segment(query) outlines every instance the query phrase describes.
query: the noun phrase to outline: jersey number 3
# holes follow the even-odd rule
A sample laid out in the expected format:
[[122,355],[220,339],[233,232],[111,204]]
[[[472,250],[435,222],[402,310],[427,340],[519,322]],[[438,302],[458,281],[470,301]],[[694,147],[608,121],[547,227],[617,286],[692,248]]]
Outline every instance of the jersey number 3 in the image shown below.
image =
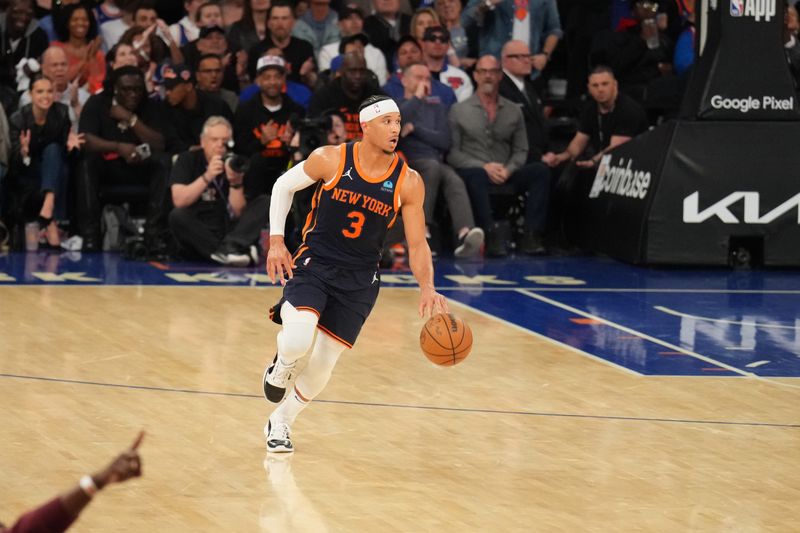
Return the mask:
[[364,214],[358,211],[351,211],[347,216],[351,223],[349,228],[342,230],[343,235],[348,238],[357,238],[361,234],[365,220]]

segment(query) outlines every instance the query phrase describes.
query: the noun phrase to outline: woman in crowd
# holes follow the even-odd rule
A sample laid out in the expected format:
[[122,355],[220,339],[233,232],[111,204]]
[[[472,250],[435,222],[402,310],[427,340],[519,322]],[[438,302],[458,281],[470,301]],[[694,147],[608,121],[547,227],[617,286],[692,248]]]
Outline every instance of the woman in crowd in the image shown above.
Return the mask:
[[71,150],[79,148],[84,143],[83,136],[71,131],[68,106],[54,101],[54,91],[52,82],[37,72],[33,77],[30,86],[31,102],[18,110],[10,118],[10,135],[13,145],[12,150],[13,164],[16,169],[17,182],[16,187],[21,193],[18,197],[28,199],[24,203],[38,211],[38,222],[50,247],[58,247],[60,243],[58,228],[54,221],[54,215],[63,216],[67,176],[67,155]]
[[477,60],[477,34],[468,37],[465,29],[461,24],[461,19],[462,5],[460,0],[435,0],[435,8],[437,13],[444,26],[448,29],[450,36],[452,53],[448,52],[449,63],[463,69],[468,69],[473,67]]
[[224,28],[222,10],[219,3],[213,2],[206,2],[199,7],[196,14],[196,24],[198,28],[218,26]]
[[256,44],[265,39],[267,32],[267,11],[271,5],[269,0],[245,0],[243,13],[241,20],[233,24],[229,30],[228,39],[231,49],[248,51]]
[[68,77],[70,82],[77,81],[79,86],[85,86],[91,95],[102,89],[102,84],[105,77],[105,59],[101,50],[102,40],[98,35],[97,24],[89,8],[81,4],[74,4],[66,7],[61,15],[56,18],[56,29],[59,39],[51,44],[62,47],[66,51],[69,65]]
[[438,13],[429,7],[424,7],[417,10],[412,17],[410,25],[410,33],[418,42],[422,42],[423,37],[426,27],[439,26],[441,25]]
[[156,82],[155,78],[160,66],[168,59],[173,64],[181,64],[184,60],[183,54],[174,44],[174,39],[168,49],[162,39],[156,35],[154,30],[158,27],[154,25],[147,28],[136,26],[129,28],[120,38],[119,43],[131,46],[136,57],[138,66],[144,73],[148,94],[153,94],[156,90]]

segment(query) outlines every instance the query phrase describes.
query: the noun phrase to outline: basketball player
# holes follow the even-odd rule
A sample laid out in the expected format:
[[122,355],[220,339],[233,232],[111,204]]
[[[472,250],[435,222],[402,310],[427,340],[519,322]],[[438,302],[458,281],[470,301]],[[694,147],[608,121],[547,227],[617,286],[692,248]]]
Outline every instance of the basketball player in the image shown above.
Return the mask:
[[[401,208],[409,254],[409,265],[420,286],[419,314],[423,317],[448,310],[446,300],[434,289],[431,253],[425,237],[425,220],[423,212],[424,186],[421,176],[402,161],[395,152],[401,128],[401,118],[397,104],[387,96],[371,96],[360,105],[359,118],[363,132],[363,141],[318,148],[305,160],[282,175],[273,186],[270,210],[270,245],[266,268],[273,283],[279,280],[284,286],[283,298],[270,311],[271,319],[283,326],[277,337],[277,352],[272,363],[264,372],[263,389],[268,401],[281,404],[271,415],[265,429],[268,452],[294,452],[289,428],[299,413],[323,390],[341,353],[353,345],[377,298],[380,282],[378,264],[387,229],[394,223]],[[303,232],[303,243],[292,257],[284,243],[284,225],[294,193],[312,185],[317,185]],[[309,362],[297,379],[293,391],[284,399],[286,387],[293,375],[296,362],[312,347]]]

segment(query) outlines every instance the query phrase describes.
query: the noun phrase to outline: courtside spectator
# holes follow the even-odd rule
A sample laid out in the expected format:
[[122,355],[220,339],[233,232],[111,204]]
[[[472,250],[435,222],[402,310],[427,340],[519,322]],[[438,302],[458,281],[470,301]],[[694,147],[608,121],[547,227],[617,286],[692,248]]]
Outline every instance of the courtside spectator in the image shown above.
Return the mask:
[[403,153],[411,167],[418,171],[423,178],[425,190],[424,210],[428,235],[430,236],[438,197],[441,190],[449,211],[456,243],[454,252],[455,258],[469,258],[479,254],[484,240],[484,231],[480,228],[476,228],[468,194],[462,179],[444,160],[452,142],[448,122],[448,108],[436,97],[431,94],[432,79],[429,69],[423,64],[412,64],[403,69],[402,80],[404,91],[403,98],[398,100],[400,110],[403,120],[399,150]]
[[165,153],[167,145],[174,143],[171,125],[166,121],[161,106],[147,99],[144,75],[137,67],[123,66],[111,72],[112,89],[92,96],[87,102],[81,115],[79,131],[85,134],[86,142],[78,175],[78,213],[85,248],[89,251],[98,249],[100,234],[100,185],[128,185],[148,188],[147,218],[145,224],[145,240],[149,250],[159,250],[163,245],[159,234],[164,227],[166,191],[169,172],[169,159]]
[[66,214],[66,201],[68,176],[67,159],[68,152],[81,147],[84,137],[72,132],[68,106],[54,101],[54,91],[52,82],[40,74],[35,74],[30,83],[31,102],[18,110],[9,119],[12,148],[12,170],[17,182],[14,186],[16,199],[23,211],[33,208],[38,216],[37,220],[50,248],[59,248],[60,236],[53,216],[63,220]]
[[[612,70],[606,66],[597,66],[591,72],[588,82],[588,90],[591,97],[585,104],[579,120],[578,130],[565,151],[558,153],[549,152],[541,158],[549,166],[554,167],[568,161],[576,161],[577,166],[587,168],[595,166],[600,160],[603,154],[647,130],[648,126],[646,114],[641,106],[629,96],[621,93]],[[590,157],[583,160],[578,160],[588,148]]]
[[550,188],[550,171],[542,162],[526,164],[528,145],[522,112],[517,105],[498,94],[502,73],[499,63],[493,56],[485,55],[478,60],[474,73],[478,88],[475,94],[465,101],[455,104],[450,110],[449,120],[453,141],[448,160],[465,181],[478,225],[487,232],[487,254],[491,256],[507,256],[505,238],[494,216],[490,197],[491,191],[502,187],[510,189],[513,194],[527,194],[524,221],[524,235],[519,249],[525,254],[540,254],[545,252],[542,240],[546,219]]
[[232,134],[231,124],[223,117],[210,117],[204,125],[201,137],[201,149],[183,152],[175,162],[170,179],[172,200],[175,207],[169,215],[169,226],[183,253],[231,266],[246,266],[254,264],[257,260],[256,242],[262,228],[268,221],[268,197],[263,195],[247,199],[244,193],[243,173],[232,167],[230,159],[224,160]]

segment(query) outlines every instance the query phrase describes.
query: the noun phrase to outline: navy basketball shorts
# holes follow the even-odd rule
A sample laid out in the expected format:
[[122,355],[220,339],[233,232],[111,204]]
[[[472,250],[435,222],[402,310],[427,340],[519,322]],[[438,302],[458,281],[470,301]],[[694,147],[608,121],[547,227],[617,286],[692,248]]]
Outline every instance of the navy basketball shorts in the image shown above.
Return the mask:
[[280,307],[287,301],[298,310],[308,310],[318,315],[318,328],[349,348],[353,346],[363,325],[375,304],[380,289],[380,277],[377,264],[375,268],[366,270],[362,269],[356,270],[334,266],[306,254],[297,260],[292,279],[287,281],[281,300],[270,311],[270,319],[280,324]]

